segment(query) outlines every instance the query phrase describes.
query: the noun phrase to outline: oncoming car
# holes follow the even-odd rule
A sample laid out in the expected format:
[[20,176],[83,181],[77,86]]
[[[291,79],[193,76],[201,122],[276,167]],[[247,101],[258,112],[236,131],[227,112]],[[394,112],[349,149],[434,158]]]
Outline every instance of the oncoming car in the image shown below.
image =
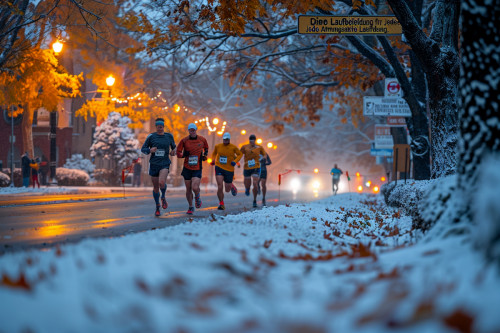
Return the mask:
[[302,191],[315,193],[313,194],[317,195],[323,188],[323,183],[320,177],[311,175],[303,174],[295,174],[287,176],[286,183],[286,188],[293,192],[295,194]]

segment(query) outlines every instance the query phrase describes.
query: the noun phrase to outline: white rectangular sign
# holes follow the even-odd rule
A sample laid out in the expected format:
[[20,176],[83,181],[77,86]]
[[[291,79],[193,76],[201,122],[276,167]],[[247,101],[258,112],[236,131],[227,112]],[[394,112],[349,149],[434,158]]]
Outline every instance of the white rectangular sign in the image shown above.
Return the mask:
[[391,136],[390,126],[386,125],[375,125],[374,146],[377,149],[392,149],[394,144],[392,134]]
[[380,96],[364,96],[363,99],[363,114],[367,116],[396,116],[411,117],[411,111],[406,101],[402,98],[394,97],[396,98],[388,98]]
[[391,149],[379,149],[371,148],[370,153],[373,156],[392,156],[393,152],[393,150]]

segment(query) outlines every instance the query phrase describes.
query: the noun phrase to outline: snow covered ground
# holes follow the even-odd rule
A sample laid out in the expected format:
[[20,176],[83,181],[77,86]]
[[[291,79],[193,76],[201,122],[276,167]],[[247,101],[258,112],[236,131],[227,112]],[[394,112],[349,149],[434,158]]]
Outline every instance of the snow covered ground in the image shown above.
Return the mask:
[[43,252],[31,251],[6,254],[0,257],[0,332],[382,332],[393,331],[416,332],[500,332],[500,275],[497,268],[486,264],[481,254],[474,251],[465,236],[443,239],[428,239],[418,231],[411,230],[411,219],[396,209],[385,207],[381,196],[346,193],[311,203],[285,205],[225,216],[214,215],[205,220],[186,219],[186,223],[167,228],[111,239],[88,240]]

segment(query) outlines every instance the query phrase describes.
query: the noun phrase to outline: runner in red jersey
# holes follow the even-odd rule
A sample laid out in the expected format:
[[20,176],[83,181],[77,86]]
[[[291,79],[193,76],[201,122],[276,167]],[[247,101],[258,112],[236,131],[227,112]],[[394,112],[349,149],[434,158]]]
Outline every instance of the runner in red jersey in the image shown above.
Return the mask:
[[208,144],[206,139],[196,133],[198,127],[193,123],[188,125],[189,135],[181,140],[177,146],[177,158],[184,158],[184,166],[181,174],[184,179],[186,190],[186,197],[189,207],[186,213],[190,215],[194,213],[194,207],[192,204],[194,194],[196,208],[201,208],[202,202],[200,196],[200,184],[202,176],[202,162],[206,161],[208,153]]

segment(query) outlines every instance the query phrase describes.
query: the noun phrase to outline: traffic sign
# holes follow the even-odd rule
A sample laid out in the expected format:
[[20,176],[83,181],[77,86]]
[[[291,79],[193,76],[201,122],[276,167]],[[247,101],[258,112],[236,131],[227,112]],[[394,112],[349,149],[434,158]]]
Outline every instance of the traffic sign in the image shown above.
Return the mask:
[[380,96],[364,96],[363,99],[363,114],[367,116],[396,116],[411,117],[411,111],[406,101],[402,98],[394,97],[396,98],[388,98]]
[[393,152],[393,150],[391,149],[381,149],[371,148],[370,153],[370,155],[375,156],[392,156]]
[[382,125],[376,124],[375,127],[374,144],[374,148],[379,149],[392,149],[392,148],[394,144],[393,138],[391,134],[391,129],[390,131],[391,126],[386,125]]
[[406,126],[406,118],[404,117],[390,116],[388,117],[387,118],[387,125],[402,126]]
[[402,35],[402,27],[394,16],[323,16],[303,15],[298,16],[298,34],[324,34],[347,35]]
[[402,92],[401,87],[397,79],[395,78],[386,78],[385,81],[384,97],[402,97]]

